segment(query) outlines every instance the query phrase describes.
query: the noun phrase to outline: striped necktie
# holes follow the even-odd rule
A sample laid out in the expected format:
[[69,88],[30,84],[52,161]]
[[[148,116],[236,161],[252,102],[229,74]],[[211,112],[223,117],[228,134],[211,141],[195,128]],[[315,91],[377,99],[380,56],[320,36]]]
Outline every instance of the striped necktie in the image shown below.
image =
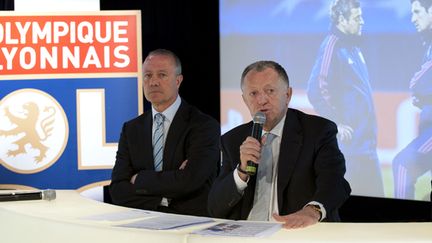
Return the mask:
[[258,221],[269,221],[269,216],[270,204],[271,200],[270,199],[272,187],[271,187],[273,171],[273,157],[272,148],[271,144],[276,135],[271,133],[266,133],[266,141],[262,148],[261,160],[260,161],[257,172],[256,185],[253,206],[248,219]]
[[161,113],[157,113],[154,117],[154,121],[156,124],[156,128],[153,135],[153,151],[154,165],[155,171],[160,171],[162,170],[163,162],[163,158],[164,138],[164,128],[163,123],[165,118]]

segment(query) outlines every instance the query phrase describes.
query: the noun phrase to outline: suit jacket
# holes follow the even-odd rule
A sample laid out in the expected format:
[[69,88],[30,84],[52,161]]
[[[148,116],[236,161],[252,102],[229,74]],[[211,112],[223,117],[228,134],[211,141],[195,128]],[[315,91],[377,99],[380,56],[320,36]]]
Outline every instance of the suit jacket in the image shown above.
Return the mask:
[[[345,168],[345,161],[343,155],[339,150],[336,138],[337,128],[333,122],[320,117],[309,115],[293,109],[288,109],[284,125],[278,162],[277,194],[279,214],[286,215],[302,209],[308,202],[315,201],[322,203],[327,211],[326,221],[340,221],[338,209],[348,197],[351,191],[349,184],[344,178]],[[242,143],[251,133],[253,122],[239,126],[224,134],[221,141],[223,162],[221,173],[216,180],[209,195],[209,214],[214,217],[234,219],[247,219],[252,207],[255,189],[256,176],[251,177],[246,188],[243,193],[239,193],[234,181],[233,172],[240,160],[239,148]]]
[[[147,112],[130,121],[126,122],[123,126],[118,146],[115,165],[112,171],[112,181],[110,187],[110,192],[113,203],[124,206],[149,210],[164,211],[173,213],[197,215],[208,215],[206,206],[209,190],[217,174],[220,162],[220,152],[219,148],[220,134],[220,127],[217,121],[182,100],[180,107],[175,115],[168,131],[163,156],[163,171],[155,172],[152,145],[152,112]],[[162,197],[170,199],[170,203],[168,208],[159,207]],[[178,169],[186,159],[188,160],[186,168],[182,170]],[[134,185],[130,183],[131,177],[138,172]]]

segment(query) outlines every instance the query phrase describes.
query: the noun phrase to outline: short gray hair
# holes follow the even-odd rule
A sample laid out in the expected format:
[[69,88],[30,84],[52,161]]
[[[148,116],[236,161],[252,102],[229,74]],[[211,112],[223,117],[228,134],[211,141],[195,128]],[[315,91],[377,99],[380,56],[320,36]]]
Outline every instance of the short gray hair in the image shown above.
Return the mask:
[[241,79],[241,88],[243,88],[245,76],[251,71],[254,70],[260,72],[267,68],[271,68],[276,71],[280,79],[284,82],[289,86],[289,79],[287,74],[284,68],[278,63],[277,62],[264,60],[265,61],[258,61],[251,64],[246,67],[242,74]]
[[179,75],[182,73],[182,67],[181,62],[178,56],[173,52],[169,50],[165,49],[158,49],[151,51],[147,56],[146,58],[152,55],[161,55],[168,56],[172,57],[175,62],[176,74]]

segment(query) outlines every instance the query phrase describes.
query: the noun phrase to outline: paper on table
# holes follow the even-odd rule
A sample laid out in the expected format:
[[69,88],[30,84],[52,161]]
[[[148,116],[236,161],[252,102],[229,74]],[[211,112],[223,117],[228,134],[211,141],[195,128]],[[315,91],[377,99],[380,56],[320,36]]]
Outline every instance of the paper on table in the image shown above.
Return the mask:
[[194,225],[207,223],[214,222],[214,220],[210,218],[200,217],[188,216],[172,215],[166,214],[162,214],[156,217],[149,219],[141,220],[130,223],[120,225],[116,225],[121,227],[136,228],[150,229],[163,230],[179,228]]
[[104,221],[119,221],[133,219],[154,217],[160,215],[160,213],[150,211],[140,210],[126,210],[128,211],[123,211],[117,212],[92,215],[80,218],[81,219],[89,220]]
[[192,232],[194,234],[212,236],[227,236],[250,237],[266,237],[271,235],[276,232],[280,229],[282,225],[278,223],[259,222],[245,221],[227,221],[209,227],[204,229],[199,230]]

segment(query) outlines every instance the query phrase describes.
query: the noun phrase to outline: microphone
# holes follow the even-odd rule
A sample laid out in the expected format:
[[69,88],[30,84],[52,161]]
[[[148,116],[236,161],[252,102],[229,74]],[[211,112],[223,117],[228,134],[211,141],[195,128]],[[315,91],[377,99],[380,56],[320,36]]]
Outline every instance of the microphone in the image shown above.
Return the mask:
[[12,201],[33,200],[46,200],[50,201],[55,199],[56,197],[56,191],[51,189],[46,189],[48,190],[23,192],[24,191],[18,192],[10,192],[4,193],[0,191],[0,202]]
[[[257,112],[254,116],[253,120],[253,124],[251,136],[261,142],[261,138],[263,127],[264,122],[265,124],[266,118],[266,117],[264,113],[262,112]],[[247,161],[247,163],[246,172],[251,176],[255,175],[257,171],[257,164],[251,161]]]

